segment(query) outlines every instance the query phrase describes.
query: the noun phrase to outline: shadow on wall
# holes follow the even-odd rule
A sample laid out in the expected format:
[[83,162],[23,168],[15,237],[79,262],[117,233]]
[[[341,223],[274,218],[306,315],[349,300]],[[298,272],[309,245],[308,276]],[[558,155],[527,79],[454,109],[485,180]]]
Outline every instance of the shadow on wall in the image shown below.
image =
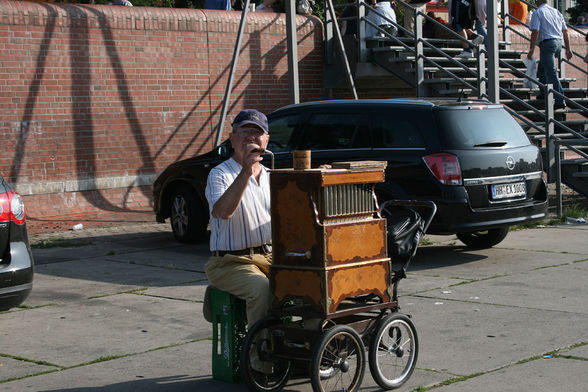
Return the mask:
[[[45,74],[49,55],[55,55],[57,34],[63,30],[59,18],[68,18],[69,37],[62,50],[69,58],[70,91],[65,93],[72,99],[64,102],[66,115],[71,122],[75,164],[75,172],[69,175],[70,180],[84,181],[84,186],[77,190],[89,205],[103,211],[131,211],[127,206],[127,199],[133,189],[138,187],[146,199],[151,200],[151,193],[148,184],[134,184],[118,189],[126,189],[121,204],[117,206],[111,202],[97,182],[105,163],[100,156],[104,148],[97,139],[96,130],[101,136],[112,131],[111,139],[120,133],[120,129],[100,129],[96,128],[95,106],[104,103],[95,101],[94,85],[102,72],[94,62],[93,53],[99,44],[104,51],[110,72],[114,75],[113,88],[118,96],[115,105],[120,105],[125,122],[134,141],[134,148],[139,155],[139,167],[124,169],[138,176],[155,174],[157,161],[171,144],[181,146],[172,150],[176,160],[182,158],[191,148],[198,154],[216,139],[215,132],[210,132],[212,123],[216,132],[223,97],[218,97],[218,91],[226,89],[223,84],[230,71],[230,63],[220,70],[207,69],[209,79],[205,91],[197,97],[192,107],[183,112],[183,117],[156,147],[142,124],[142,113],[133,97],[133,86],[126,75],[134,71],[127,66],[128,58],[121,54],[121,47],[116,45],[118,32],[113,29],[107,6],[93,6],[52,3],[35,3],[39,7],[43,7],[46,11],[43,34],[35,64],[34,75],[29,84],[25,107],[20,121],[21,127],[11,164],[9,181],[16,184],[21,177],[23,168],[27,166],[26,158],[27,142],[31,143],[29,125],[35,121],[35,110],[42,103],[41,92],[50,77]],[[245,106],[256,106],[265,101],[265,111],[274,104],[277,95],[279,101],[288,102],[288,75],[278,76],[280,59],[286,56],[286,37],[264,53],[262,46],[263,34],[281,15],[276,13],[267,25],[251,32],[240,53],[249,53],[250,66],[243,72],[237,71],[233,90],[239,93],[230,98],[229,114]],[[97,29],[89,21],[91,16],[98,21],[101,42],[97,43],[95,33]],[[180,136],[186,137],[186,127],[195,123],[197,127],[186,142]],[[207,108],[208,116],[201,114],[203,107]],[[217,76],[211,81],[210,76],[218,72]],[[58,138],[66,136],[58,135],[55,144],[60,143]],[[230,130],[230,120],[225,128]]]

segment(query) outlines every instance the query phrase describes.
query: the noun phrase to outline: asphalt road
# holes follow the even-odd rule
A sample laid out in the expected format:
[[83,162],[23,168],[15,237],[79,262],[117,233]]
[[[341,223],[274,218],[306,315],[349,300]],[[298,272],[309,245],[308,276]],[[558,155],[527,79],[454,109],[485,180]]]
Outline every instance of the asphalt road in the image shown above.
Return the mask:
[[[175,242],[167,225],[140,224],[120,227],[74,231],[34,236],[33,242],[45,241],[46,247],[33,249],[37,265],[33,292],[22,308],[0,314],[0,391],[245,391],[244,386],[213,380],[211,376],[211,325],[202,318],[202,299],[207,282],[203,267],[208,255],[207,244],[183,245]],[[416,371],[401,391],[416,389],[438,391],[587,391],[588,378],[588,225],[564,225],[511,232],[496,248],[476,251],[462,247],[455,237],[428,236],[434,244],[421,247],[409,271],[409,276],[400,286],[402,312],[411,314],[419,335],[420,349]],[[299,375],[286,386],[285,391],[311,391],[308,379]],[[378,390],[367,368],[361,391]]]

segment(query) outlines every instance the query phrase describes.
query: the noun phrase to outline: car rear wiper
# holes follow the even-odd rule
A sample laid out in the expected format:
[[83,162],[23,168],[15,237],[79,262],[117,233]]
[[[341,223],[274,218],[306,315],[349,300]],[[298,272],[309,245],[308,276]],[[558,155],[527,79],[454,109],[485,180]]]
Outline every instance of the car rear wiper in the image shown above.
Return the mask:
[[507,144],[507,141],[499,140],[495,140],[497,141],[490,141],[482,143],[475,144],[474,147],[499,147],[503,146]]

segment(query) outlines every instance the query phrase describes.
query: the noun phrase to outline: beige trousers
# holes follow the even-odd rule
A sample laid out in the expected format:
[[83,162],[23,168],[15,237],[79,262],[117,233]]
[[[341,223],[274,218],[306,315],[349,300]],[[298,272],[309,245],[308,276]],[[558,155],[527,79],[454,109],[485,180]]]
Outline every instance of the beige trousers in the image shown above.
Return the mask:
[[272,258],[271,254],[264,255],[258,254],[240,256],[227,254],[220,257],[212,256],[205,266],[205,271],[209,280],[211,285],[221,290],[226,291],[246,301],[246,308],[248,324],[249,327],[266,315],[270,307],[272,300],[272,294],[270,290],[268,276],[269,272],[269,268]]

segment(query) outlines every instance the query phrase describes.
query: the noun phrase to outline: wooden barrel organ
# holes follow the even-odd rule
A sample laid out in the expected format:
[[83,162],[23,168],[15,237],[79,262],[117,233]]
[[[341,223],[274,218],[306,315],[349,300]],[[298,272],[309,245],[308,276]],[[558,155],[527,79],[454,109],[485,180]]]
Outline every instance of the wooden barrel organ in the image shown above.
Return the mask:
[[270,285],[275,296],[274,309],[287,309],[287,314],[325,319],[334,317],[345,311],[348,298],[371,294],[377,295],[383,304],[390,305],[391,298],[390,285],[391,262],[387,255],[386,220],[380,217],[374,191],[374,184],[384,181],[385,162],[352,162],[333,165],[332,169],[293,170],[289,169],[271,171],[271,201],[273,244],[273,264],[270,270]]

